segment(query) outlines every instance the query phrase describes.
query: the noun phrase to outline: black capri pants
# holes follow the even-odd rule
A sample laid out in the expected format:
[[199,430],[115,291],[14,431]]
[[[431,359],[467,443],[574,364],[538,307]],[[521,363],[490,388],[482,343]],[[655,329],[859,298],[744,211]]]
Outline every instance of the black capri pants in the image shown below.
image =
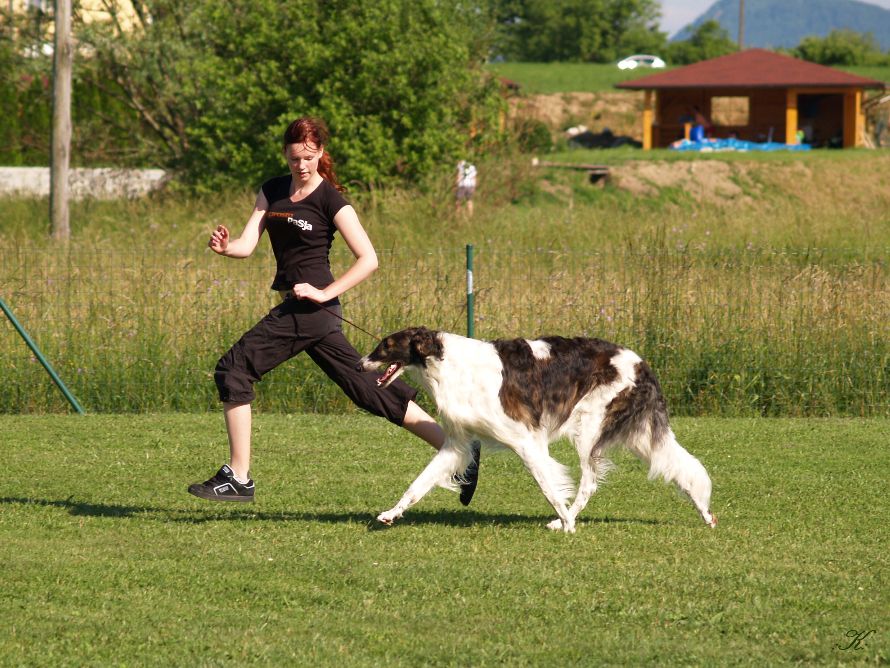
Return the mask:
[[[253,386],[264,374],[303,351],[333,380],[356,405],[399,426],[403,424],[409,402],[415,398],[417,391],[405,382],[397,380],[384,389],[377,385],[378,373],[356,371],[361,356],[343,335],[340,318],[308,300],[287,299],[273,309],[219,359],[214,376],[221,402],[230,403],[250,403],[255,397]],[[342,313],[339,304],[327,307],[337,314]]]

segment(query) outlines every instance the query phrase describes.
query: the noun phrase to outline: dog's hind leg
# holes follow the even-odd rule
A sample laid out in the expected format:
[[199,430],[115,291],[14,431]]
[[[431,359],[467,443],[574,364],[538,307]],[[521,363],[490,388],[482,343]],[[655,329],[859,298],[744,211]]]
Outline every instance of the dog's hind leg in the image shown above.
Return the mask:
[[383,523],[389,525],[401,517],[407,509],[422,499],[434,486],[439,485],[450,487],[452,477],[461,467],[466,468],[465,455],[446,443],[412,483],[396,505],[389,510],[379,514],[377,520]]

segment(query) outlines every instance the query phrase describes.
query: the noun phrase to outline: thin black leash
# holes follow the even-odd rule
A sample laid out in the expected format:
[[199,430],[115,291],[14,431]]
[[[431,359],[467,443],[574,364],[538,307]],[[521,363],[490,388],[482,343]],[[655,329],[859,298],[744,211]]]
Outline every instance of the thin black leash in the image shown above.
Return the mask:
[[[378,341],[383,338],[382,336],[374,334],[365,329],[359,325],[351,321],[335,311],[315,301],[316,305],[330,314],[333,315],[342,321],[352,326]],[[298,298],[289,294],[283,297],[285,301]]]
[[322,309],[335,316],[344,322],[352,326],[373,338],[379,341],[382,337],[380,335],[376,335],[372,333],[355,323],[351,321],[335,311],[328,308],[320,304],[318,304]]

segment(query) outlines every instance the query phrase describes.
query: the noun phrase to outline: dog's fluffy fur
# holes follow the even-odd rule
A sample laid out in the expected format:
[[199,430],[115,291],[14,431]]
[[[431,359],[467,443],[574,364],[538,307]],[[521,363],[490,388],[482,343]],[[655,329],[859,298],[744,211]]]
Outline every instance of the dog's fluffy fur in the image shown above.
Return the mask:
[[[679,444],[669,426],[666,406],[658,381],[649,366],[632,351],[599,339],[550,337],[533,340],[520,339],[486,342],[421,327],[406,329],[386,337],[359,365],[362,370],[387,370],[378,382],[385,387],[406,370],[413,373],[436,402],[447,442],[392,509],[380,514],[377,520],[390,525],[436,485],[453,488],[453,475],[464,472],[471,460],[471,443],[476,439],[485,445],[505,446],[519,455],[559,517],[547,527],[573,533],[577,518],[609,467],[604,455],[610,447],[622,444],[649,465],[649,477],[673,482],[692,501],[708,526],[716,526],[716,518],[710,511],[711,480],[702,464]],[[569,438],[577,448],[582,472],[578,491],[569,507],[575,485],[566,468],[549,456],[549,444],[562,436]]]

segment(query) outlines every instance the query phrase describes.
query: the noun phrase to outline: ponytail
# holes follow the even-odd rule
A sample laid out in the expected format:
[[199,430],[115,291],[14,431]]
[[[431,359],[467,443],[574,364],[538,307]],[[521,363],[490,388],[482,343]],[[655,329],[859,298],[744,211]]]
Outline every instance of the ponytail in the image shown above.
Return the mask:
[[318,170],[319,174],[326,180],[330,182],[337,190],[341,192],[345,191],[345,187],[340,184],[334,170],[333,160],[329,152],[326,149],[319,160]]

